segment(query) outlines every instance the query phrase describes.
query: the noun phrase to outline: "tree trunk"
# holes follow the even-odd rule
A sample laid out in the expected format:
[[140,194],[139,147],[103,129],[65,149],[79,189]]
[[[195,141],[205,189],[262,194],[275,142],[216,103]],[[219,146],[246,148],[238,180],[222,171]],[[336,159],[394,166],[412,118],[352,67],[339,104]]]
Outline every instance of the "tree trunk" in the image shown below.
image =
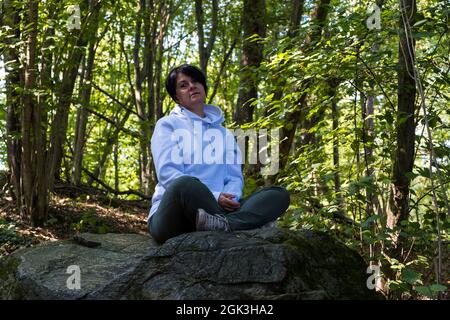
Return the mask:
[[203,7],[203,0],[195,0],[195,11],[196,19],[198,34],[198,42],[200,62],[200,67],[206,76],[207,74],[207,67],[214,45],[216,39],[216,35],[218,23],[218,0],[212,0],[211,25],[211,30],[206,47],[205,46],[204,20]]
[[265,37],[266,33],[265,26],[266,13],[265,0],[244,0],[242,16],[243,26],[243,46],[240,65],[240,79],[238,97],[234,115],[234,120],[238,124],[250,123],[253,120],[254,106],[250,104],[257,98],[257,89],[259,80],[256,74],[257,69],[260,65],[263,55],[263,45],[259,42],[248,38],[256,35],[259,37]]
[[38,25],[37,27],[38,15],[38,8],[39,2],[36,0],[30,0],[28,4],[27,21],[28,29],[26,49],[26,56],[24,84],[23,105],[21,116],[22,135],[23,147],[21,174],[22,192],[24,204],[23,212],[26,218],[30,218],[33,226],[42,226],[47,219],[48,201],[48,176],[45,171],[45,132],[43,132],[41,125],[41,120],[42,112],[40,106],[35,97],[37,65],[36,63],[37,41]]
[[[145,16],[146,11],[145,6],[145,1],[141,0],[141,4],[135,30],[135,41],[133,51],[134,72],[135,76],[134,88],[134,98],[135,106],[140,118],[140,131],[141,135],[140,140],[140,163],[141,161],[140,180],[141,183],[140,188],[146,195],[149,191],[148,184],[148,180],[151,176],[148,171],[149,165],[149,150],[148,146],[149,128],[149,116],[146,110],[145,102],[143,100],[143,86],[141,72],[141,61],[140,57],[141,37],[141,31],[142,21]],[[147,68],[153,68],[153,64],[148,64]],[[152,82],[147,85],[153,87]]]
[[[119,150],[119,146],[117,142],[116,143],[114,146],[114,188],[116,192],[119,192],[119,168],[118,164]],[[117,197],[117,193],[115,193],[115,198]]]
[[[49,188],[51,191],[54,181],[59,175],[63,154],[63,150],[66,139],[68,123],[68,113],[72,99],[72,95],[78,72],[79,65],[84,54],[86,44],[89,36],[89,32],[83,32],[77,31],[78,39],[73,45],[72,50],[69,55],[68,61],[65,65],[69,66],[64,71],[61,83],[56,92],[57,100],[57,108],[53,123],[52,121],[48,166],[47,173],[50,177]],[[89,0],[83,0],[80,6],[82,27],[86,24],[83,21],[87,19],[87,10],[89,6]],[[88,25],[86,30],[90,30]]]
[[[374,142],[375,138],[374,133],[375,133],[374,118],[374,96],[372,92],[367,94],[367,100],[363,107],[362,114],[364,126],[363,131],[363,136],[364,158],[366,170],[366,176],[375,178],[374,175],[375,175],[373,166],[374,156]],[[376,209],[378,214],[381,214],[381,210],[379,202],[377,197],[375,193],[370,189],[366,187],[366,197],[367,201],[366,208],[366,216],[368,217],[372,216],[375,212],[374,208]],[[378,46],[373,50],[377,51]],[[373,86],[371,89],[374,90]]]
[[[238,125],[241,125],[252,121],[255,107],[253,103],[258,97],[258,90],[259,76],[257,71],[263,58],[263,46],[260,41],[253,38],[248,38],[256,36],[262,38],[266,36],[266,28],[265,24],[266,16],[266,5],[265,0],[258,0],[254,1],[248,0],[244,0],[242,15],[243,32],[242,43],[242,51],[240,64],[239,85],[237,104],[234,111],[233,118]],[[247,165],[247,175],[254,175],[258,170],[258,164],[250,164],[249,138],[245,137],[245,152],[243,153],[244,161]],[[253,147],[258,151],[258,139]],[[253,155],[256,151],[252,150]]]
[[[305,133],[302,135],[301,140],[303,145],[312,143],[314,140],[313,134],[307,131],[317,124],[320,119],[317,115],[307,119],[306,115],[308,114],[307,97],[307,93],[303,93],[297,101],[295,111],[286,114],[286,126],[282,128],[282,133],[280,139],[280,167],[283,168],[286,166],[287,162],[294,138],[297,127],[300,121]],[[314,11],[311,23],[312,27],[306,38],[306,42],[307,46],[305,51],[311,48],[320,40],[323,28],[327,18],[329,10],[330,0],[319,0]],[[311,81],[308,80],[303,83],[301,89],[306,91],[307,88],[311,85]]]
[[[134,70],[135,76],[133,95],[133,99],[139,116],[140,132],[139,178],[140,184],[140,188],[145,194],[149,194],[151,188],[154,181],[154,175],[151,156],[150,143],[149,143],[154,124],[158,118],[163,117],[161,95],[161,82],[162,66],[164,47],[164,40],[167,32],[172,12],[172,2],[158,2],[141,0],[135,32],[135,41],[133,51]],[[140,68],[141,60],[141,56],[140,45],[142,36],[144,37],[143,66],[143,73]],[[143,99],[143,92],[145,78],[147,81],[147,107]],[[141,34],[142,18],[143,20],[143,27],[144,35]],[[131,75],[127,75],[132,88]]]
[[[291,2],[290,19],[288,31],[288,37],[292,39],[298,36],[299,30],[299,26],[304,9],[304,0],[292,0]],[[283,95],[284,91],[286,87],[287,77],[277,77],[274,79],[276,86],[274,92],[273,101],[276,102],[280,101]],[[271,108],[267,108],[265,111],[265,115],[267,116],[273,113],[274,110]],[[286,49],[291,49],[293,45],[289,45]]]
[[[143,57],[145,57],[144,62],[144,72],[147,82],[147,109],[148,117],[152,122],[155,121],[156,108],[155,99],[155,93],[153,85],[155,81],[154,69],[156,46],[155,42],[156,26],[154,12],[155,12],[155,4],[151,0],[148,8],[146,5],[144,12],[144,36],[145,36]],[[141,1],[142,6],[144,2],[146,1]]]
[[216,77],[213,83],[214,85],[211,93],[208,94],[209,98],[208,99],[208,104],[212,103],[213,100],[217,92],[220,83],[220,79],[222,75],[226,65],[237,43],[237,36],[233,41],[230,47],[225,54],[223,59],[222,59],[220,67]]
[[[406,27],[414,25],[416,12],[416,4],[415,0],[400,0],[400,8],[402,16],[400,20],[399,58],[398,81],[398,89],[397,132],[397,144],[393,162],[392,182],[387,220],[387,227],[391,229],[395,228],[403,220],[408,219],[409,211],[409,186],[410,182],[406,174],[412,172],[414,159],[415,125],[414,117],[415,111],[415,100],[416,92],[415,79],[413,78],[415,46],[415,40],[409,37],[404,31]],[[398,233],[394,238],[394,247],[398,238]]]
[[[154,106],[156,106],[156,112],[157,120],[163,117],[163,102],[161,98],[161,88],[162,70],[162,66],[164,58],[164,40],[166,36],[168,29],[170,20],[171,18],[172,6],[171,2],[168,7],[163,1],[160,6],[160,16],[159,31],[155,44],[156,48],[155,73],[155,80],[152,84],[155,97]],[[152,155],[149,147],[149,152],[150,156]],[[151,132],[153,129],[153,125],[150,130]],[[152,119],[150,116],[149,118],[151,121]],[[148,147],[150,145],[147,143]]]
[[[300,23],[304,10],[304,0],[292,0],[290,6],[289,25],[287,33],[289,38],[293,39],[298,36]],[[294,126],[290,127],[285,126],[282,130],[282,135],[285,137],[292,137],[291,141],[285,141],[284,139],[280,139],[280,166],[282,169],[287,162],[295,132]],[[271,80],[273,81],[274,85],[273,97],[272,102],[276,103],[280,102],[287,86],[286,87],[287,77],[273,77]],[[266,177],[265,185],[270,185],[274,184],[277,177],[277,175]],[[287,113],[286,118],[286,122],[287,124],[295,122],[294,120],[297,114]],[[272,114],[275,111],[270,104],[263,112],[266,117]],[[292,49],[294,41],[285,49],[287,50]],[[288,132],[294,130],[294,135]],[[282,107],[289,108],[289,106],[284,106]]]
[[88,185],[92,185],[95,180],[98,179],[105,170],[103,170],[107,159],[113,150],[113,146],[118,143],[118,137],[120,132],[131,114],[131,110],[127,109],[124,115],[119,124],[114,128],[114,132],[112,127],[109,129],[105,129],[103,136],[107,137],[103,151],[101,156],[92,174],[88,180]]
[[88,120],[88,113],[87,109],[89,106],[92,89],[91,83],[93,75],[93,70],[95,54],[95,46],[97,42],[98,18],[100,5],[95,6],[94,0],[90,0],[90,10],[93,14],[94,20],[92,28],[92,37],[90,37],[90,45],[89,45],[87,62],[84,66],[84,73],[80,80],[81,100],[81,107],[77,111],[75,131],[74,152],[72,167],[71,182],[75,185],[79,185],[81,181],[82,164],[84,148],[86,140],[86,128]]
[[22,86],[21,76],[22,70],[19,60],[19,52],[17,46],[13,46],[20,40],[20,9],[14,6],[15,1],[5,0],[3,4],[3,24],[8,27],[8,32],[5,38],[5,43],[3,56],[6,72],[5,82],[6,86],[6,102],[7,106],[6,127],[6,131],[7,159],[10,176],[10,182],[13,190],[12,194],[19,209],[22,205],[21,174],[20,168],[22,151],[22,140],[20,136],[21,129],[20,120],[20,95],[17,89]]
[[[375,90],[374,80],[370,80],[369,85],[370,91],[366,94],[367,98],[366,104],[363,105],[362,115],[363,119],[363,143],[366,172],[366,176],[375,178],[375,173],[373,168],[374,154],[375,127],[374,122],[374,112]],[[366,187],[366,216],[369,217],[375,213],[374,207],[376,210],[377,214],[381,217],[383,213],[377,195],[373,191]],[[371,52],[376,55],[380,47],[380,43],[376,42],[371,48]],[[377,0],[376,3],[380,9],[383,8],[384,0]]]
[[343,199],[341,191],[340,170],[339,142],[339,136],[337,132],[339,128],[339,111],[337,105],[336,91],[339,84],[339,81],[335,79],[331,79],[328,81],[329,87],[329,95],[331,98],[332,122],[333,140],[333,163],[335,172],[334,175],[334,188],[336,200],[341,210],[344,206],[343,203]]

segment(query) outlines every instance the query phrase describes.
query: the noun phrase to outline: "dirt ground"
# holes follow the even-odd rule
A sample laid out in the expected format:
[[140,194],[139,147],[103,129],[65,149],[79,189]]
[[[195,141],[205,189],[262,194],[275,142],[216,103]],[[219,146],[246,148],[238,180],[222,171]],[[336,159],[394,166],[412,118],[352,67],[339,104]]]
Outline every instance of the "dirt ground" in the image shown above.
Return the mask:
[[49,217],[44,227],[33,227],[19,215],[19,211],[11,198],[5,197],[0,198],[0,257],[11,253],[19,248],[31,246],[47,241],[55,241],[61,239],[67,239],[78,233],[84,232],[99,233],[130,233],[147,234],[146,221],[150,205],[150,201],[122,200],[93,197],[86,195],[77,198],[60,195],[52,195],[49,210]]

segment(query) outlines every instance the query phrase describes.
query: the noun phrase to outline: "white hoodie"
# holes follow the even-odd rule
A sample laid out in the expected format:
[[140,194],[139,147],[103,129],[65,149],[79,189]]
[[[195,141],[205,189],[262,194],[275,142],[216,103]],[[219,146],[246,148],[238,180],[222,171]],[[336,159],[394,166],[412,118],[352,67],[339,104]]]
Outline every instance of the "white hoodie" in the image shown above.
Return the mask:
[[204,109],[205,117],[201,117],[182,106],[176,105],[169,115],[158,120],[151,139],[151,150],[158,180],[152,199],[152,205],[148,219],[156,212],[161,198],[169,184],[177,178],[186,175],[196,177],[207,186],[217,200],[221,192],[231,193],[236,196],[234,200],[238,201],[242,195],[243,181],[241,166],[242,161],[241,153],[232,133],[221,125],[224,120],[222,109],[212,105],[205,105]]

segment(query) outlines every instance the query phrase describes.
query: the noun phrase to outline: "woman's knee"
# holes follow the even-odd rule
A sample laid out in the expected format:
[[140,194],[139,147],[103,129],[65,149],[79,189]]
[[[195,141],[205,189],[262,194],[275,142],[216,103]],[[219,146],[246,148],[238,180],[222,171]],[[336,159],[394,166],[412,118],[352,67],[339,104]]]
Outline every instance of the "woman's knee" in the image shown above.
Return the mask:
[[186,175],[183,175],[173,180],[172,184],[177,185],[184,185],[199,181],[199,179],[195,177]]
[[273,192],[275,197],[277,197],[281,203],[283,207],[288,208],[290,204],[290,195],[288,191],[284,187],[280,186],[272,186],[268,188]]
[[199,179],[191,176],[182,176],[177,178],[170,184],[169,188],[173,190],[180,191],[188,191],[195,187],[198,183],[201,183]]

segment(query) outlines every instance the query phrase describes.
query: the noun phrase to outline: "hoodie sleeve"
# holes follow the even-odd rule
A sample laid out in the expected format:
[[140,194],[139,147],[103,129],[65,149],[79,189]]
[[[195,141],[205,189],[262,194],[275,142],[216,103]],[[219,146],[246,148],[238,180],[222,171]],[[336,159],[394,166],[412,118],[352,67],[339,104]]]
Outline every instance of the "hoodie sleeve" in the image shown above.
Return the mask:
[[235,140],[233,135],[227,130],[228,139],[232,139],[233,143],[231,145],[227,144],[227,154],[231,153],[233,157],[233,161],[226,161],[226,172],[224,182],[224,188],[223,192],[228,193],[234,194],[236,196],[235,200],[239,201],[241,197],[244,184],[241,165],[242,161],[242,155],[238,145]]
[[167,122],[163,120],[159,120],[156,124],[151,140],[151,150],[158,180],[158,181],[165,189],[175,179],[184,175],[184,167],[182,163],[178,164],[173,162],[171,159],[171,153],[173,149],[177,147],[176,142],[171,139],[171,136],[173,132],[172,126]]

